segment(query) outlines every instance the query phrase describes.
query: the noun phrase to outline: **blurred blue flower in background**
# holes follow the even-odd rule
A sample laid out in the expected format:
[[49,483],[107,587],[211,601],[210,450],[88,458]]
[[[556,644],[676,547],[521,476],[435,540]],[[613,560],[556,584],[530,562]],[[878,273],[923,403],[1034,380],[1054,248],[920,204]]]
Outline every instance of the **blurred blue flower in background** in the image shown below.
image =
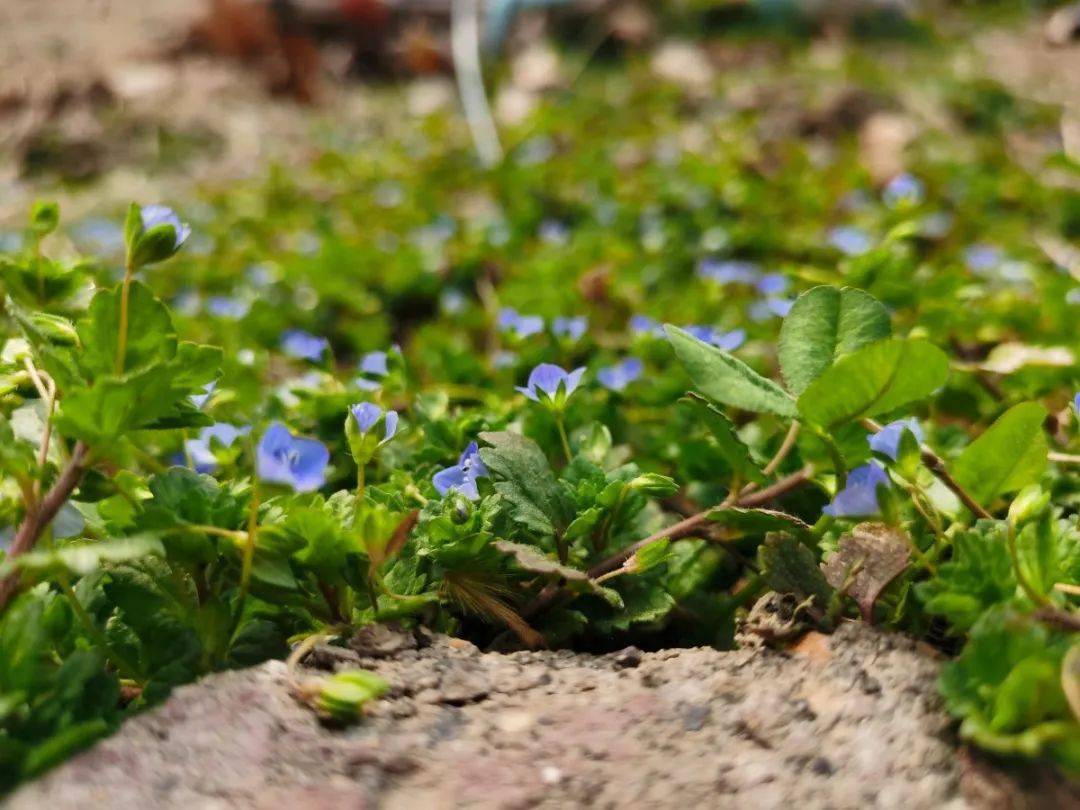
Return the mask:
[[868,252],[873,246],[872,238],[868,232],[861,228],[854,226],[837,226],[829,231],[827,238],[830,245],[848,256],[857,256]]
[[544,320],[540,316],[519,314],[515,309],[507,307],[500,310],[497,321],[497,326],[501,332],[511,334],[518,338],[523,339],[542,332],[544,328]]
[[285,354],[296,359],[304,359],[315,362],[320,361],[329,347],[329,343],[326,338],[319,337],[305,331],[297,329],[285,330],[282,336],[281,347]]
[[185,440],[184,444],[186,456],[191,462],[197,473],[211,473],[217,468],[217,460],[213,450],[214,440],[225,447],[230,447],[238,437],[245,435],[251,431],[250,426],[237,427],[228,423],[220,422],[201,429],[197,438]]
[[643,372],[644,367],[642,361],[635,357],[629,357],[613,365],[602,368],[597,372],[597,380],[605,387],[613,391],[622,391],[631,383],[639,379]]
[[259,478],[265,481],[287,485],[299,492],[309,492],[320,488],[325,482],[325,471],[329,461],[329,450],[318,440],[293,436],[285,425],[276,421],[264,432],[257,449],[257,469]]
[[541,402],[543,397],[553,402],[557,400],[560,389],[564,398],[568,398],[578,387],[585,371],[584,366],[568,372],[556,365],[544,363],[535,367],[530,374],[526,386],[517,386],[516,390],[523,394],[528,398],[537,402]]
[[553,319],[551,323],[552,333],[559,338],[564,338],[574,342],[578,341],[586,333],[588,326],[588,319],[584,316],[580,316],[564,317],[560,316]]

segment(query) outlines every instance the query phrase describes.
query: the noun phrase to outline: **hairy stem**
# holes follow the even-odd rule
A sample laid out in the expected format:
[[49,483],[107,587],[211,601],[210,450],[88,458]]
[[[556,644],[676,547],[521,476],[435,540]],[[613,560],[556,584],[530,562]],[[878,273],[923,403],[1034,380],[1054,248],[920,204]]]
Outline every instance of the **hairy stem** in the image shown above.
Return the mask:
[[128,332],[130,288],[133,275],[133,266],[129,255],[125,265],[125,273],[121,289],[121,297],[118,332],[117,353],[115,365],[115,374],[120,375],[124,373]]
[[[75,445],[70,459],[49,491],[38,503],[29,508],[13,539],[7,555],[7,559],[13,559],[32,550],[44,529],[48,526],[79,484],[86,469],[90,449],[81,441]],[[0,581],[0,610],[3,610],[18,590],[20,583],[20,573],[16,570]]]

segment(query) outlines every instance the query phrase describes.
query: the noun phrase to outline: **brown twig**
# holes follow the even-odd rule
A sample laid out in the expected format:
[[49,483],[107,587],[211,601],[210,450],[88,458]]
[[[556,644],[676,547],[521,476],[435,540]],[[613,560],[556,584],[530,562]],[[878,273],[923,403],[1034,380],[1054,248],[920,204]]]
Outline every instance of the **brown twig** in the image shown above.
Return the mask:
[[[662,539],[677,540],[696,535],[708,523],[711,512],[718,508],[731,505],[746,508],[755,507],[786,494],[806,482],[813,473],[813,467],[808,465],[766,488],[706,509],[630,545],[593,566],[586,572],[590,579],[594,579],[618,568],[635,553],[650,544]],[[559,585],[548,584],[534,600],[521,611],[521,616],[531,617],[551,605],[563,591]]]
[[[78,485],[85,471],[89,449],[83,442],[78,442],[74,447],[71,457],[53,486],[40,502],[29,508],[12,542],[7,556],[9,560],[31,551],[34,547],[41,533],[51,522]],[[0,611],[2,611],[17,591],[20,583],[20,572],[14,571],[0,582]]]
[[[948,489],[954,493],[967,509],[980,518],[993,519],[992,515],[971,496],[949,473],[943,459],[939,456],[926,444],[920,444],[920,456],[923,463]],[[860,423],[869,431],[876,433],[882,430],[882,426],[872,419],[864,418]]]

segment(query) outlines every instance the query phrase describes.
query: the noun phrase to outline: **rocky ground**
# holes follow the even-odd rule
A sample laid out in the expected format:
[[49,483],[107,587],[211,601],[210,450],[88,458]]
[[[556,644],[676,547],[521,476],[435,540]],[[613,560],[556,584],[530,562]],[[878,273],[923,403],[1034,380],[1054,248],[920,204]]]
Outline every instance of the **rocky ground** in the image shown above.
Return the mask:
[[326,667],[364,667],[378,672],[392,684],[389,695],[370,706],[366,719],[351,728],[329,728],[293,696],[294,684],[313,674],[310,669],[291,676],[282,662],[216,675],[177,691],[165,705],[126,724],[119,733],[12,796],[7,810],[79,808],[390,808],[673,807],[927,808],[1080,806],[1080,797],[1051,779],[1024,785],[959,751],[933,686],[939,663],[912,640],[852,624],[827,637],[812,632],[785,653],[762,648],[726,652],[698,648],[644,653],[632,648],[602,657],[562,652],[482,653],[467,642],[370,628],[347,649],[321,649],[308,660]]

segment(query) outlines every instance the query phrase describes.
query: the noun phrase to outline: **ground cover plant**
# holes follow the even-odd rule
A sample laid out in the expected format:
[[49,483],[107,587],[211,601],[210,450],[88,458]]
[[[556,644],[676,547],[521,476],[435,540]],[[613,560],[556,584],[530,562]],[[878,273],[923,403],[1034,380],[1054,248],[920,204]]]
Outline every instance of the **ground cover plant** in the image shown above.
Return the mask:
[[[327,148],[307,169],[165,205],[155,200],[68,224],[55,204],[39,203],[1,261],[3,339],[0,361],[0,790],[37,774],[200,674],[288,655],[378,620],[417,623],[497,649],[549,645],[593,650],[699,644],[730,647],[744,612],[769,590],[793,596],[803,621],[824,630],[855,619],[920,636],[949,654],[940,688],[964,738],[996,754],[1048,758],[1072,773],[1080,769],[1080,559],[1076,339],[1078,265],[1067,244],[1080,234],[1079,168],[1055,145],[1021,161],[1007,135],[1045,136],[1054,116],[986,82],[943,77],[916,54],[906,75],[923,76],[947,119],[929,124],[905,155],[908,169],[877,185],[858,161],[854,134],[813,112],[799,121],[768,106],[722,104],[649,78],[643,65],[587,76],[577,94],[540,107],[501,166],[480,171],[454,119],[436,115],[373,147],[353,143]],[[782,58],[795,88],[768,74],[728,78],[731,93],[753,82],[797,95],[800,107],[822,110],[821,88],[851,88],[854,78],[890,93],[890,68],[856,49],[831,65],[794,43]],[[316,711],[345,720],[385,686],[355,671],[315,685],[308,696]]]

